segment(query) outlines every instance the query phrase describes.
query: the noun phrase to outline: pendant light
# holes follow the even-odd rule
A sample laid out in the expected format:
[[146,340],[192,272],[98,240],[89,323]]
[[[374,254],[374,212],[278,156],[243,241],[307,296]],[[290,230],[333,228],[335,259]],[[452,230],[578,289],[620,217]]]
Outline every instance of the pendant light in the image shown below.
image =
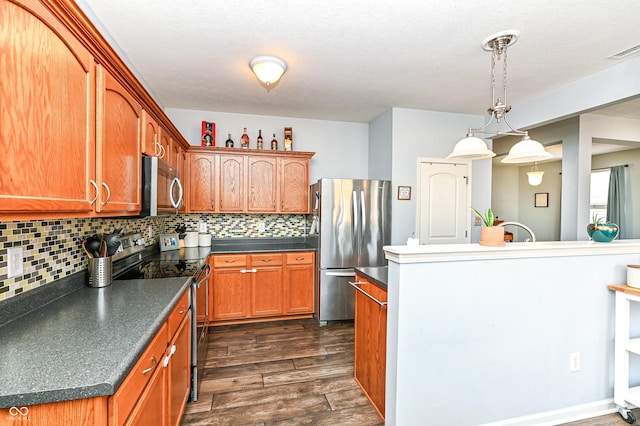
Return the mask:
[[537,165],[538,164],[534,162],[534,164],[530,172],[527,172],[529,185],[534,186],[539,186],[542,182],[544,171],[539,171]]
[[[485,141],[475,136],[477,134],[484,134],[498,136],[508,135],[517,136],[523,136],[522,140],[512,147],[509,153],[501,162],[508,163],[520,163],[550,159],[553,155],[545,151],[543,145],[528,136],[528,132],[516,129],[508,121],[506,115],[512,108],[507,101],[507,47],[515,43],[519,37],[519,31],[511,30],[497,33],[486,38],[481,44],[483,49],[492,53],[491,60],[491,91],[492,95],[491,106],[487,110],[490,116],[486,124],[480,128],[469,128],[466,137],[456,144],[452,152],[446,159],[460,159],[475,160],[493,157],[497,154],[488,149]],[[503,97],[496,97],[496,84],[495,71],[496,61],[503,61],[502,79]],[[494,121],[498,123],[504,122],[508,127],[508,131],[492,131],[486,129]]]

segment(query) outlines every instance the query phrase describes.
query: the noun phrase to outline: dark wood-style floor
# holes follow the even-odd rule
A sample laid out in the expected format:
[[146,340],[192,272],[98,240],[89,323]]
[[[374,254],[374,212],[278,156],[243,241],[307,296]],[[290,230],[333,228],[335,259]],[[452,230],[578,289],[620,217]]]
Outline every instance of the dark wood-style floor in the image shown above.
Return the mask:
[[[321,328],[314,320],[286,321],[217,327],[211,329],[206,367],[199,400],[187,405],[181,425],[249,425],[253,426],[288,425],[374,426],[384,425],[353,378],[353,322],[337,322]],[[622,426],[627,424],[617,413],[608,415],[565,424],[565,426]],[[634,410],[635,417],[640,419],[640,410]]]
[[187,405],[182,425],[312,425],[371,426],[384,424],[354,380],[353,351],[354,339],[352,322],[335,322],[321,328],[313,319],[216,327],[211,328],[206,367],[198,401]]

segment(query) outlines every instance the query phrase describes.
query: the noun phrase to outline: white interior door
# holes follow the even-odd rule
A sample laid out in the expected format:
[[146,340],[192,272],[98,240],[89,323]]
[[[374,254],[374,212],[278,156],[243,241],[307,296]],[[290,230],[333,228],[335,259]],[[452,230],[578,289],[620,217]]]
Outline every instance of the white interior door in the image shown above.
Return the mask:
[[469,224],[470,220],[470,177],[471,167],[469,163],[449,162],[441,160],[418,159],[418,210],[417,214],[418,222],[417,227],[419,235],[420,244],[437,244],[466,243],[470,242]]

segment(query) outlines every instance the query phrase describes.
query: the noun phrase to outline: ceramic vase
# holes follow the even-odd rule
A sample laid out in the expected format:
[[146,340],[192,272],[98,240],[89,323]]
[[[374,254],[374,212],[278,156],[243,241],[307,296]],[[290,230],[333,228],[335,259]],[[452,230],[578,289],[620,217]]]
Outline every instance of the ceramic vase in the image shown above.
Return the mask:
[[499,226],[494,226],[490,227],[482,226],[481,229],[480,241],[479,242],[480,245],[498,247],[505,246],[504,235],[504,228]]

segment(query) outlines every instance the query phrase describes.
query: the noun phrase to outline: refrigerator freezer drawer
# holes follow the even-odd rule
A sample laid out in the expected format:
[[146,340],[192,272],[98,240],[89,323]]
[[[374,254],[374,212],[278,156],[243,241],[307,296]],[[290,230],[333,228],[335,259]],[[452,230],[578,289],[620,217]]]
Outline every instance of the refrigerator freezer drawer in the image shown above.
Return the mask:
[[355,273],[353,269],[339,270],[321,270],[320,273],[318,297],[319,305],[316,314],[320,323],[326,323],[326,321],[354,319],[354,311],[355,293],[354,289],[350,286],[349,281],[355,281]]

